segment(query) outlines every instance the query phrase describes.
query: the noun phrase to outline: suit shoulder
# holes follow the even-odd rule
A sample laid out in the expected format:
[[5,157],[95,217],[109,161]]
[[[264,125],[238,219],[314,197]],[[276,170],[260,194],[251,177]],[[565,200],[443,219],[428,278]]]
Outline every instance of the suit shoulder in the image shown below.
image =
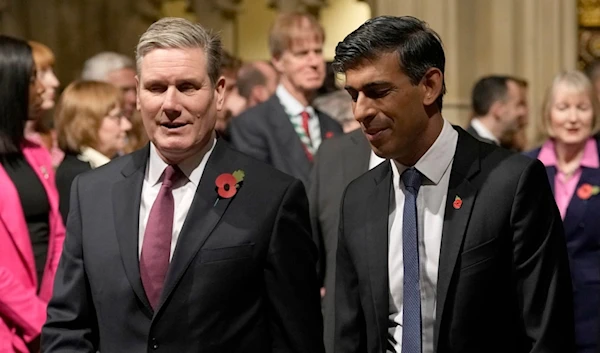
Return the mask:
[[272,109],[274,104],[279,104],[279,103],[274,96],[268,100],[249,108],[233,119],[231,123],[233,125],[242,123],[255,122],[253,121],[263,120],[266,114],[268,114]]
[[233,163],[240,166],[239,168],[243,170],[246,174],[245,181],[248,181],[248,177],[253,179],[254,183],[263,184],[268,187],[274,187],[277,185],[288,185],[299,180],[291,176],[276,169],[270,165],[235,149],[228,144],[224,147],[227,149],[227,155]]
[[361,175],[357,178],[350,182],[345,191],[345,199],[363,198],[366,195],[370,194],[371,190],[389,173],[391,173],[391,168],[390,163],[386,161],[383,163]]

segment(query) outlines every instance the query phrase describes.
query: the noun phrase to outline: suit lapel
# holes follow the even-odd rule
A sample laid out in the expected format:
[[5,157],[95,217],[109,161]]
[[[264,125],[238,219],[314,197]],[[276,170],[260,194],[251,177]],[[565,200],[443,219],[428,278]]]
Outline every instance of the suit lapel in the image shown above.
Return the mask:
[[311,163],[306,155],[305,148],[297,134],[292,124],[288,115],[275,94],[267,101],[270,106],[268,118],[273,129],[274,138],[278,141],[278,147],[281,151],[280,154],[286,157],[289,168],[299,170],[293,175],[305,175],[307,180],[311,167]]
[[[598,186],[596,181],[600,180],[600,169],[597,169],[582,167],[582,173],[580,179],[571,199],[568,206],[564,221],[565,234],[574,234],[577,228],[581,223],[585,215],[587,207],[591,199],[587,200],[581,199],[577,194],[578,189],[584,184],[588,184],[594,186]],[[592,195],[591,198],[595,198],[600,197],[600,195]]]
[[136,295],[143,304],[144,313],[150,317],[152,316],[152,310],[145,293],[141,280],[139,268],[138,244],[139,234],[139,214],[143,181],[149,154],[149,143],[146,147],[131,154],[131,161],[126,165],[122,171],[124,178],[116,183],[112,190],[115,228],[118,242],[123,263],[127,277]]
[[[480,170],[479,144],[476,140],[461,129],[457,129],[459,133],[459,137],[451,171],[444,218],[439,264],[437,290],[436,320],[434,328],[434,346],[437,347],[441,320],[443,319],[445,304],[451,280],[456,268],[457,261],[462,245],[471,213],[477,190],[468,180]],[[460,197],[462,204],[456,210],[453,206],[456,196]]]
[[342,155],[343,161],[343,167],[344,185],[348,185],[353,180],[368,171],[370,158],[371,149],[362,131],[359,129],[350,133],[349,140],[347,144],[347,148]]
[[[10,235],[23,260],[23,264],[27,267],[27,272],[33,285],[35,285],[37,276],[35,266],[35,262],[30,238],[26,235],[28,230],[25,220],[23,210],[18,192],[14,184],[0,163],[0,185],[2,185],[1,191],[3,202],[0,202],[0,206],[5,203],[0,214],[0,222],[2,222]],[[20,207],[15,207],[16,203]]]
[[366,204],[368,208],[367,225],[367,231],[365,234],[364,245],[367,251],[369,268],[369,277],[374,307],[374,311],[377,317],[377,332],[383,333],[380,338],[380,347],[387,347],[386,339],[388,323],[389,303],[388,247],[388,233],[389,213],[392,179],[392,172],[389,163],[380,166],[375,169],[374,188],[369,196]]
[[[207,163],[181,231],[169,268],[159,306],[156,311],[159,311],[173,291],[194,258],[208,238],[232,201],[235,197],[228,199],[220,199],[216,202],[218,197],[215,182],[216,178],[223,173],[232,173],[241,166],[234,163],[226,144],[217,139],[217,143]],[[242,192],[244,186],[241,186],[238,192]]]

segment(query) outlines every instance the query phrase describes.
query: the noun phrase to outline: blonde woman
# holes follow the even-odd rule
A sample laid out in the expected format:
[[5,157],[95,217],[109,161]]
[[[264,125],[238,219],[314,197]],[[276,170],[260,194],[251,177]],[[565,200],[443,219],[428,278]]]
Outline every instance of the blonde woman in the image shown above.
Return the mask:
[[63,93],[56,110],[55,119],[57,125],[59,146],[65,153],[65,158],[58,168],[56,174],[56,181],[60,198],[60,210],[65,222],[68,214],[71,183],[78,174],[101,166],[107,163],[121,152],[126,144],[126,134],[131,128],[131,124],[122,111],[122,96],[119,89],[109,83],[93,81],[76,81],[68,86]]
[[542,147],[527,153],[530,157],[537,158],[545,165],[554,196],[563,220],[568,249],[573,286],[575,333],[578,353],[597,353],[600,295],[600,218],[598,212],[600,208],[600,168],[598,144],[593,135],[599,128],[598,105],[591,82],[583,73],[576,71],[568,71],[557,75],[549,88],[543,108],[542,125],[548,137]]

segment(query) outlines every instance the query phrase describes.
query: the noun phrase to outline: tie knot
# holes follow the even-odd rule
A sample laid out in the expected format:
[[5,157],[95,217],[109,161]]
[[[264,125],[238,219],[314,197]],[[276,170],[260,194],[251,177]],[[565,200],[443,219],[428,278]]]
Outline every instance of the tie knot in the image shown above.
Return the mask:
[[307,121],[310,117],[310,113],[309,115],[308,111],[305,110],[300,113],[302,114],[300,114],[303,119],[307,119]]
[[180,168],[176,165],[168,165],[165,170],[162,184],[164,188],[165,187],[171,188],[175,182],[176,182],[184,175]]
[[417,193],[421,185],[422,180],[422,176],[420,172],[413,167],[407,169],[402,173],[401,178],[406,188],[414,191]]

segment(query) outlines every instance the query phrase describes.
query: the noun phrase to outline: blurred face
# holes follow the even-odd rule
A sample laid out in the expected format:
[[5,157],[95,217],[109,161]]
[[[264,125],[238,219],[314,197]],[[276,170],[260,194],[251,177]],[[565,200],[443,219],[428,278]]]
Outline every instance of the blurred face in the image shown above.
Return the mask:
[[126,133],[131,129],[132,125],[122,112],[121,107],[114,107],[103,119],[98,131],[98,145],[95,149],[106,156],[110,158],[114,157],[119,152],[123,150],[126,144]]
[[497,111],[497,117],[502,127],[503,135],[509,135],[515,133],[522,125],[527,118],[527,106],[524,91],[516,82],[508,80],[507,85],[507,96],[505,100],[501,102]]
[[144,56],[141,62],[140,73],[138,80],[138,109],[141,113],[143,121],[148,137],[156,147],[158,152],[167,163],[177,163],[201,151],[213,137],[217,113],[223,108],[225,80],[221,77],[214,88],[207,73],[207,61],[203,50],[199,48],[191,49],[155,49]]
[[47,66],[49,67],[39,69],[37,73],[38,77],[44,88],[44,92],[42,95],[43,102],[42,105],[42,110],[49,110],[53,108],[55,104],[55,100],[56,90],[59,87],[60,83],[53,71],[52,66]]
[[136,71],[130,68],[123,68],[125,69],[116,70],[109,73],[106,78],[108,82],[121,89],[123,96],[123,113],[127,118],[131,118],[136,108],[136,81],[135,77]]
[[322,86],[325,78],[325,62],[322,51],[323,44],[321,39],[315,34],[308,33],[300,39],[293,41],[291,47],[283,52],[279,58],[273,58],[273,63],[277,71],[281,76],[281,81],[284,85],[292,94],[296,93],[306,95],[312,94]]
[[246,109],[246,99],[240,95],[237,86],[237,72],[231,70],[223,72],[225,80],[224,97],[224,102],[223,109],[217,113],[217,122],[216,120],[215,130],[222,132],[226,130],[231,119],[239,114]]
[[37,72],[35,68],[32,70],[32,74],[30,78],[29,91],[29,100],[28,111],[29,119],[33,120],[37,119],[40,115],[42,111],[42,106],[43,100],[42,96],[44,92],[44,86],[38,78]]
[[279,81],[277,72],[274,67],[265,62],[256,62],[255,64],[257,69],[265,76],[266,80],[266,87],[268,95],[270,96],[275,93],[278,82]]
[[360,124],[375,153],[380,157],[405,161],[411,161],[415,155],[420,153],[419,146],[424,144],[421,140],[426,133],[430,124],[430,119],[425,109],[425,104],[433,104],[441,89],[441,75],[439,79],[437,94],[429,89],[424,81],[415,86],[411,84],[409,77],[400,70],[397,53],[387,53],[374,60],[363,60],[356,68],[346,71],[346,88],[353,101],[353,111],[355,118]]
[[594,122],[594,114],[591,95],[587,91],[582,91],[564,84],[559,84],[554,91],[552,103],[550,111],[550,130],[556,141],[565,144],[580,144],[585,142],[591,135]]

